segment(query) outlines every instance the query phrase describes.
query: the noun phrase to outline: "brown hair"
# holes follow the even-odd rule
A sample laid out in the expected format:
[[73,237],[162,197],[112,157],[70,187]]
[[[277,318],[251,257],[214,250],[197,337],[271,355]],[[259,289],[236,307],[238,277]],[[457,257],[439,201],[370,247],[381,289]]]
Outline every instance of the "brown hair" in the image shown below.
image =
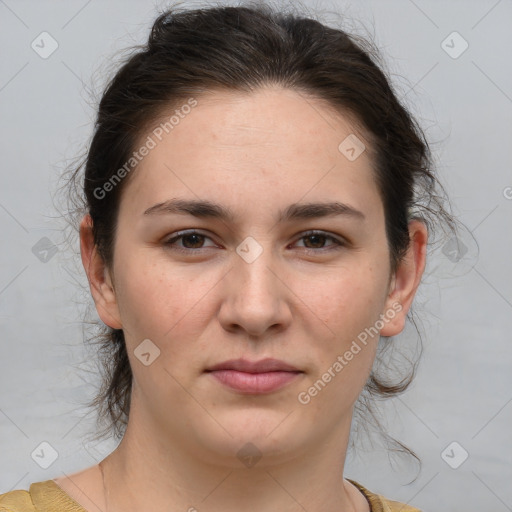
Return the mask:
[[[455,221],[445,207],[445,193],[434,173],[429,145],[419,125],[397,98],[379,62],[379,52],[369,40],[291,12],[278,11],[267,4],[260,3],[256,6],[236,7],[221,6],[191,10],[172,8],[158,16],[152,28],[147,44],[138,48],[122,65],[106,88],[100,101],[91,145],[81,163],[73,168],[68,184],[77,216],[75,222],[87,211],[92,216],[94,240],[106,265],[111,269],[117,216],[121,194],[130,176],[111,189],[106,198],[98,198],[95,190],[104,186],[129,159],[148,126],[185,99],[205,91],[220,89],[250,92],[265,85],[274,84],[295,90],[326,102],[334,109],[357,120],[371,144],[375,176],[384,206],[386,230],[392,268],[396,267],[409,245],[408,221],[414,216],[423,220],[431,232],[437,222],[453,227]],[[107,425],[100,437],[112,432],[117,439],[123,436],[129,415],[132,377],[123,331],[100,325],[93,338],[99,343],[104,372],[101,389],[90,405],[98,409],[100,421],[106,421]],[[403,359],[397,363],[395,355],[383,357],[393,348],[394,340],[383,338],[374,367],[357,404],[356,413],[369,413],[380,428],[379,421],[372,406],[376,399],[390,397],[403,392],[413,379],[419,358],[404,356],[410,364],[403,376]],[[392,440],[403,450],[416,455],[399,442]],[[411,311],[408,319],[416,325]]]

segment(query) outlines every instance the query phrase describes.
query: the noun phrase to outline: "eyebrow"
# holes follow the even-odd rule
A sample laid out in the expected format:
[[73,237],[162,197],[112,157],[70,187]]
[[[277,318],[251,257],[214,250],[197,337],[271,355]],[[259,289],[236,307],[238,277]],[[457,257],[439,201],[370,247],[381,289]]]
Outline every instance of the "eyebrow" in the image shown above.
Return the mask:
[[[232,210],[221,205],[207,200],[194,200],[173,199],[153,205],[144,211],[144,215],[167,214],[187,214],[201,218],[214,218],[230,222],[235,221],[235,216]],[[284,211],[280,210],[278,213],[277,221],[282,223],[300,219],[307,219],[341,215],[356,218],[354,219],[364,220],[365,216],[362,212],[346,204],[336,201],[334,202],[295,203],[288,206]]]

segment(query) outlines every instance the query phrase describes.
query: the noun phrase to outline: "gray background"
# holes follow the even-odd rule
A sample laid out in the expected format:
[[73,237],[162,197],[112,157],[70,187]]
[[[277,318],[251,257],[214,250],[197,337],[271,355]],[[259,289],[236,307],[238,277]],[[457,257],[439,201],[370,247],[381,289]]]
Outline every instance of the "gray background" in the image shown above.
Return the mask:
[[[424,331],[425,349],[418,374],[410,392],[383,405],[388,431],[416,451],[424,463],[415,482],[416,467],[405,460],[390,459],[382,446],[361,442],[361,449],[348,458],[346,475],[387,496],[433,511],[512,510],[512,381],[511,374],[512,352],[512,174],[511,169],[512,115],[512,71],[510,66],[512,7],[510,0],[454,1],[391,0],[355,2],[305,2],[327,22],[338,23],[337,11],[347,15],[347,29],[373,31],[399,94],[420,121],[432,143],[441,178],[451,196],[456,213],[477,239],[479,251],[467,233],[461,235],[462,247],[458,261],[452,262],[439,247],[433,252],[416,307]],[[143,1],[30,1],[0,0],[0,35],[2,54],[0,73],[1,176],[0,209],[2,240],[0,255],[0,388],[0,494],[93,465],[115,447],[115,443],[91,443],[95,416],[82,405],[93,394],[97,380],[92,355],[83,348],[81,321],[82,305],[88,298],[76,284],[85,282],[80,262],[63,240],[63,224],[52,202],[58,175],[83,148],[91,133],[94,108],[89,89],[101,90],[106,74],[116,68],[111,59],[121,48],[144,42],[156,11],[165,2]],[[43,60],[30,45],[45,30],[59,45],[54,53]],[[49,442],[59,456],[46,470],[36,463],[40,442]],[[56,254],[42,252],[45,236],[58,250]],[[463,40],[451,34],[456,30],[469,45],[461,55]],[[192,7],[204,6],[205,2],[183,2]],[[470,456],[460,465],[465,450]]]

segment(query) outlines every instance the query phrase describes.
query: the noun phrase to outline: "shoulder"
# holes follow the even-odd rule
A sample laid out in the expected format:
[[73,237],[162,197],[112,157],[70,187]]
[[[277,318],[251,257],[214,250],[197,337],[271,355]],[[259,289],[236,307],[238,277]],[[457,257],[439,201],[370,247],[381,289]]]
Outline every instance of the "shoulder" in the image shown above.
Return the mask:
[[63,512],[86,512],[85,510],[60,489],[56,483],[51,479],[46,481],[36,482],[31,484],[29,490],[15,490],[0,494],[0,512],[36,512],[40,511]]
[[357,482],[349,479],[350,482],[357,487],[360,491],[367,499],[370,505],[371,512],[421,512],[421,510],[406,504],[388,499],[379,494],[373,493]]
[[381,497],[384,503],[388,508],[389,512],[421,512],[421,510],[417,508],[411,506],[400,502],[389,500],[385,498]]
[[0,512],[35,512],[36,510],[32,501],[29,491],[25,490],[15,490],[1,494],[0,495]]

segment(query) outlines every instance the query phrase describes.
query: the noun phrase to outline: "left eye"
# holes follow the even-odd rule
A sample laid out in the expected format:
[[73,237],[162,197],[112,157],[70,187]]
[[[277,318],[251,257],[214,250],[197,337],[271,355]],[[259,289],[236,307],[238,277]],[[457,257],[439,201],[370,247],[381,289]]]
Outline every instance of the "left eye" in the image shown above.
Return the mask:
[[[205,239],[211,239],[207,236],[197,231],[179,233],[165,242],[165,245],[173,249],[184,252],[189,252],[194,250],[201,249]],[[333,243],[330,247],[335,249],[344,245],[344,242],[333,236],[320,232],[312,231],[305,234],[297,240],[308,240],[312,243],[314,247],[303,247],[309,251],[318,251],[318,249],[326,249],[323,247],[318,247],[324,245],[327,240],[331,240]],[[185,247],[179,247],[175,244],[179,239]]]
[[[317,244],[323,245],[322,241],[330,240],[335,243],[330,247],[342,246],[344,245],[342,241],[330,235],[326,234],[322,232],[317,232],[313,231],[315,232],[310,232],[303,235],[299,240],[305,239],[313,240],[313,245],[319,245]],[[311,250],[319,249],[317,247],[306,247],[306,249]]]

